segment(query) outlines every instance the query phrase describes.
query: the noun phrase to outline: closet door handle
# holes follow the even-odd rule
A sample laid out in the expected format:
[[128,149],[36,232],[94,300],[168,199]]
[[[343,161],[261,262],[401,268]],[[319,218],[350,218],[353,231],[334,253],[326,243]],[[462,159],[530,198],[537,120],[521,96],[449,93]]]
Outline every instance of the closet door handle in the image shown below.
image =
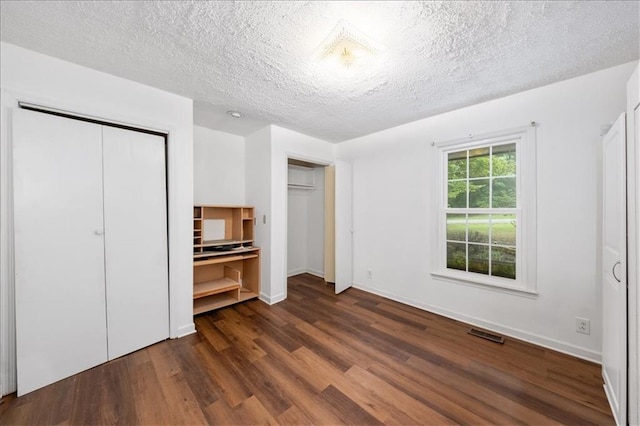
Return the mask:
[[98,229],[97,228],[94,232],[95,235],[98,236],[102,236],[104,234],[104,230]]
[[615,263],[612,268],[612,274],[614,278],[615,278],[617,282],[621,282],[621,281],[617,276],[615,271],[617,266],[621,265],[621,262],[619,261]]

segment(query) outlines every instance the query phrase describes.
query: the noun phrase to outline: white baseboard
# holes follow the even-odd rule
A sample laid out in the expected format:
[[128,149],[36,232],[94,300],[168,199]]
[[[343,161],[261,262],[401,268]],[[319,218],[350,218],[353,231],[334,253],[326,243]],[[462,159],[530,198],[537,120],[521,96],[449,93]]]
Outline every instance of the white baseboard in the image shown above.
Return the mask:
[[324,278],[324,272],[308,268],[307,269],[303,268],[298,268],[300,269],[293,270],[289,272],[288,271],[287,278],[305,273],[307,273],[316,276],[320,278]]
[[620,420],[618,414],[618,405],[619,403],[615,397],[615,394],[611,388],[610,381],[605,369],[603,369],[603,374],[604,384],[603,386],[605,394],[615,421],[616,425],[621,425]]
[[181,338],[191,334],[196,333],[195,325],[196,324],[192,323],[190,324],[184,325],[178,328],[177,338]]
[[285,300],[285,294],[281,293],[272,297],[269,296],[265,293],[261,293],[259,297],[259,299],[268,304],[271,305],[275,304],[284,300]]
[[317,277],[325,279],[324,278],[324,271],[319,271],[309,268],[306,271],[306,273],[308,273]]
[[420,309],[475,326],[534,344],[546,348],[599,364],[601,364],[602,358],[601,353],[565,342],[543,336],[489,321],[429,304],[421,303],[414,300],[398,296],[390,293],[386,291],[354,282],[352,287],[374,294]]
[[298,268],[288,272],[287,277],[291,277],[297,275],[307,272],[308,271],[304,268]]

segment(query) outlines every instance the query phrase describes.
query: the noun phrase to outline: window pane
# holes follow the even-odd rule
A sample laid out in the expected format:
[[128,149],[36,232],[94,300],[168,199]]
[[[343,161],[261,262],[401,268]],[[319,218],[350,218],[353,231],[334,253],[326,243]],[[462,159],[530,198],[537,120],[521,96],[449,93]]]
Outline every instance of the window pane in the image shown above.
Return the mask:
[[489,158],[490,150],[488,146],[484,148],[480,148],[474,149],[469,151],[469,178],[475,178],[490,177],[490,167]]
[[447,240],[452,240],[464,242],[466,241],[466,214],[447,214]]
[[516,175],[516,144],[508,144],[506,145],[493,146],[492,167],[492,176],[496,177],[501,176]]
[[466,179],[467,175],[467,151],[459,151],[461,152],[448,153],[448,180],[459,179]]
[[490,215],[470,214],[468,224],[468,241],[470,242],[489,243],[489,219]]
[[515,279],[516,277],[516,270],[515,257],[516,251],[515,247],[510,248],[496,247],[492,247],[491,275],[501,277]]
[[497,178],[493,179],[492,208],[516,208],[516,182],[515,177],[507,177],[503,178]]
[[467,208],[467,181],[449,181],[448,184],[448,208]]
[[464,243],[447,243],[447,268],[461,270],[466,272],[466,249]]
[[[517,245],[517,166],[519,141],[514,137],[492,145],[488,141],[486,146],[454,152],[448,152],[445,159],[447,170],[447,208],[445,212],[446,228],[446,268],[512,279],[516,279],[516,250],[521,250]],[[490,209],[501,209],[507,214],[497,213]]]
[[489,202],[490,186],[489,188],[490,180],[488,179],[481,179],[469,181],[469,208],[490,208]]
[[468,244],[469,268],[469,272],[473,272],[485,274],[489,274],[489,246],[473,244]]
[[497,245],[516,246],[516,219],[514,214],[505,214],[503,215],[492,215],[491,222],[491,230],[492,244]]

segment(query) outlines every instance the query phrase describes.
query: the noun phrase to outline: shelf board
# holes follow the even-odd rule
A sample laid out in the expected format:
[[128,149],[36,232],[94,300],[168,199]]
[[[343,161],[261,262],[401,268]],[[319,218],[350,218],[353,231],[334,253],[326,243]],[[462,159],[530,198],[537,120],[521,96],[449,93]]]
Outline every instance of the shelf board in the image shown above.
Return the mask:
[[243,288],[241,288],[240,297],[240,301],[243,301],[258,297],[260,296],[256,293],[250,290]]
[[[201,260],[194,260],[194,267],[220,263],[232,262],[233,261],[249,259],[258,257],[258,254],[250,253],[252,254],[242,254],[235,256],[229,256],[229,252],[221,252],[227,256],[216,255],[218,256],[209,257]],[[199,259],[205,256],[201,256],[201,252],[200,253],[194,254],[194,258]]]
[[238,300],[233,296],[226,294],[221,294],[203,298],[195,299],[193,305],[193,314],[195,315],[212,310],[227,306],[238,302]]
[[250,243],[254,241],[249,239],[245,240],[237,240],[227,239],[223,239],[221,240],[206,240],[202,242],[201,247],[211,247],[229,245],[237,245],[245,243]]
[[305,189],[314,189],[317,187],[314,185],[306,184],[292,183],[288,183],[288,187],[290,188]]
[[227,291],[237,290],[240,288],[240,284],[227,277],[217,280],[194,284],[193,291],[193,298],[196,299],[220,293],[229,292]]
[[201,258],[210,257],[214,257],[232,255],[250,252],[259,250],[257,247],[242,247],[244,248],[234,250],[226,251],[212,251],[194,252],[194,259]]

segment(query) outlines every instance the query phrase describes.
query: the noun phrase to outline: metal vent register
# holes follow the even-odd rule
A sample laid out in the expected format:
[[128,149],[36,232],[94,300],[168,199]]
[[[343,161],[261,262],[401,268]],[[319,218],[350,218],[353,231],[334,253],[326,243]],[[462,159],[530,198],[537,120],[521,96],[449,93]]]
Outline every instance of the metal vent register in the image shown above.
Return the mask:
[[504,337],[499,335],[490,333],[488,332],[473,328],[471,328],[468,332],[468,334],[489,340],[496,343],[503,344],[504,342]]

